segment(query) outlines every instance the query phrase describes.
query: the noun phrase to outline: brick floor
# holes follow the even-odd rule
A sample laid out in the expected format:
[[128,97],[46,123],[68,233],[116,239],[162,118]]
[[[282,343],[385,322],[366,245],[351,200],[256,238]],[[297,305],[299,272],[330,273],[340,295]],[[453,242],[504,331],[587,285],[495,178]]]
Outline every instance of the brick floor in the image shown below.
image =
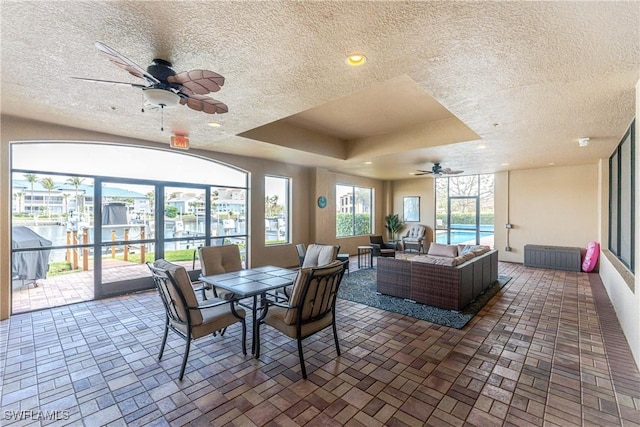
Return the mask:
[[0,323],[1,425],[154,425],[381,426],[428,425],[433,426],[626,425],[640,425],[640,376],[599,277],[593,274],[527,268],[518,264],[500,263],[500,273],[514,277],[461,331],[342,300],[338,301],[338,323],[342,355],[337,358],[330,330],[309,338],[304,344],[309,380],[301,379],[295,342],[265,326],[260,361],[241,353],[239,324],[230,328],[224,336],[206,337],[193,343],[184,381],[176,381],[185,342],[171,333],[162,362],[156,361],[165,321],[160,299],[154,291],[19,314]]

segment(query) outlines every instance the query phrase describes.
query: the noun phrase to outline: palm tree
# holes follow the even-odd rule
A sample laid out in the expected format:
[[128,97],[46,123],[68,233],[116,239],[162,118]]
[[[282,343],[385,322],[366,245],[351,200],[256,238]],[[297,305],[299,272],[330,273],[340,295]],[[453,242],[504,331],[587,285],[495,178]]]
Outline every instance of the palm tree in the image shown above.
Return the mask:
[[68,214],[68,200],[70,196],[71,195],[67,193],[63,193],[62,196],[64,203],[64,212],[67,216]]
[[48,195],[46,205],[48,211],[49,209],[49,205],[51,193],[51,190],[55,188],[56,186],[51,177],[44,177],[40,182],[44,188],[48,191]]
[[22,213],[22,198],[24,195],[24,193],[23,192],[19,192],[15,194],[17,206],[18,213]]
[[269,217],[273,217],[277,216],[278,212],[278,199],[279,199],[278,195],[274,195],[272,196],[266,196],[265,199],[265,216]]
[[30,203],[31,201],[30,211],[33,217],[34,205],[35,205],[33,191],[34,193],[34,185],[38,180],[37,175],[33,174],[25,174],[24,176],[26,180],[30,183],[31,194],[30,195]]
[[78,191],[79,187],[84,181],[84,179],[80,178],[76,176],[77,177],[72,177],[67,179],[66,182],[74,186],[75,188],[75,192],[76,210],[80,210],[79,206],[78,195]]

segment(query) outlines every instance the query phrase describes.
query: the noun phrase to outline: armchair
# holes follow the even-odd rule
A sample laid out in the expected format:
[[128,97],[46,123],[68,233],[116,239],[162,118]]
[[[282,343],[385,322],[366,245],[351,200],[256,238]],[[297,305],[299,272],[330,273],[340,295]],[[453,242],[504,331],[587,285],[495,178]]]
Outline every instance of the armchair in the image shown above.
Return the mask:
[[385,243],[380,235],[370,236],[370,245],[372,248],[372,256],[394,257],[395,255],[396,246],[395,243]]
[[426,231],[426,226],[419,224],[415,224],[410,227],[407,232],[402,238],[403,248],[406,251],[410,249],[416,249],[419,253],[424,251],[424,243]]

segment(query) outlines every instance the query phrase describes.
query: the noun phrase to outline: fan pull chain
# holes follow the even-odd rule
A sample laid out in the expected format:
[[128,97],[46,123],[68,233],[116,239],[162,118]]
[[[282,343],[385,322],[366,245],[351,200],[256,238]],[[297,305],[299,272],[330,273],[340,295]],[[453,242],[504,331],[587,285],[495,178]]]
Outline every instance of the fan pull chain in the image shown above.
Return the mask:
[[160,106],[161,108],[161,131],[164,131],[164,122],[163,118],[164,118],[163,114],[164,110],[164,105],[161,104]]

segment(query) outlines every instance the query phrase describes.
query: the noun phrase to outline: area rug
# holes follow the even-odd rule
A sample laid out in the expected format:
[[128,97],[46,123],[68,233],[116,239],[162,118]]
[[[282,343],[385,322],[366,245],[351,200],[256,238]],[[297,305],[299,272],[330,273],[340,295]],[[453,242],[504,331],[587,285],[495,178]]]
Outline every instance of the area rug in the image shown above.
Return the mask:
[[398,297],[376,294],[376,268],[358,270],[344,276],[338,294],[339,298],[412,317],[433,323],[458,329],[462,329],[498,291],[510,281],[511,277],[505,276],[499,276],[498,281],[479,297],[460,312],[411,302]]

